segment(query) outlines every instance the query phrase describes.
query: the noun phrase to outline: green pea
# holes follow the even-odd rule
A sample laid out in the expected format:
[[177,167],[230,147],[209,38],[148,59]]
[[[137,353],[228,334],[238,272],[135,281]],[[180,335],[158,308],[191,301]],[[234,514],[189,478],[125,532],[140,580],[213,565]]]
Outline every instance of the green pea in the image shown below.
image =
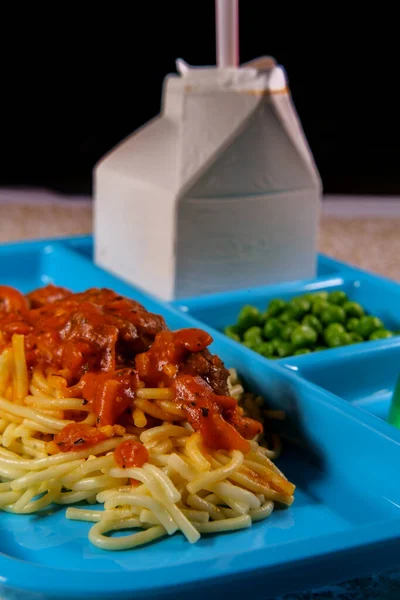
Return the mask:
[[365,316],[360,319],[360,322],[356,331],[360,335],[365,339],[369,338],[372,333],[377,330],[384,329],[384,325],[382,321],[378,318],[373,316]]
[[240,342],[241,340],[239,333],[239,331],[236,325],[232,325],[225,327],[224,330],[225,335],[234,340]]
[[306,313],[310,311],[311,307],[311,302],[303,296],[299,296],[301,297],[296,297],[292,299],[289,305],[293,310],[294,316],[295,318],[299,319],[305,315]]
[[355,317],[351,317],[346,323],[346,327],[349,332],[356,332],[358,328],[360,320],[360,319]]
[[284,312],[279,315],[279,320],[282,321],[280,322],[285,324],[290,322],[291,321],[295,320],[295,315],[293,310],[289,305],[285,310]]
[[377,330],[370,334],[369,339],[370,341],[374,340],[385,339],[393,337],[393,333],[390,331],[383,329],[379,329],[381,330]]
[[237,342],[241,342],[241,337],[238,335],[234,333],[231,333],[228,337],[233,340]]
[[329,348],[334,348],[339,347],[343,345],[342,340],[342,336],[337,334],[333,334],[325,337],[325,340]]
[[274,352],[274,347],[272,343],[270,342],[264,342],[255,348],[255,349],[258,353],[267,358],[271,358],[273,356]]
[[324,325],[328,325],[332,323],[344,323],[346,318],[345,312],[341,306],[333,305],[329,305],[322,310],[320,317],[321,321]]
[[278,319],[276,318],[271,318],[266,321],[266,322],[263,328],[263,334],[265,338],[270,339],[277,337],[279,337],[282,325]]
[[327,291],[320,291],[318,292],[314,292],[310,294],[309,295],[312,302],[319,300],[327,301],[329,295]]
[[360,304],[356,302],[350,301],[348,301],[343,304],[343,308],[348,318],[353,317],[360,318],[364,316],[364,310]]
[[260,325],[261,321],[261,315],[260,311],[256,307],[249,305],[244,305],[240,311],[237,320],[237,326],[240,331],[243,332],[254,326]]
[[307,348],[300,348],[294,352],[294,355],[302,355],[311,353],[311,350]]
[[364,341],[364,339],[355,331],[351,331],[349,334],[352,340],[352,343],[359,343]]
[[248,348],[253,350],[254,348],[253,344],[249,342],[245,341],[241,343],[243,344],[241,345],[243,345]]
[[285,341],[290,341],[292,332],[299,324],[298,322],[293,320],[294,321],[290,321],[282,326],[280,333],[280,337]]
[[322,325],[319,319],[314,315],[305,315],[302,321],[302,325],[306,325],[310,327],[315,330],[318,334],[322,333],[323,329]]
[[227,336],[230,333],[240,334],[240,330],[237,324],[233,324],[235,325],[229,325],[224,328],[224,332],[225,332]]
[[257,326],[252,326],[254,327],[251,327],[245,332],[243,337],[244,341],[251,345],[252,348],[256,348],[257,346],[261,345],[263,341],[262,336],[262,332],[261,328]]
[[331,292],[330,292],[328,296],[328,302],[332,304],[339,305],[343,305],[347,300],[347,295],[344,291],[340,290],[336,290]]
[[270,301],[266,311],[266,316],[267,318],[271,317],[275,317],[281,314],[285,309],[287,305],[287,303],[283,300],[278,298]]
[[274,345],[276,354],[281,358],[292,355],[293,353],[293,345],[289,342],[280,339],[276,339],[275,341],[274,339]]
[[299,298],[304,299],[311,303],[313,302],[313,294],[311,293],[305,293],[305,294],[298,296],[295,297]]
[[318,352],[321,351],[326,350],[327,348],[327,346],[319,345],[320,346],[316,346],[314,351]]
[[323,310],[324,310],[330,306],[326,300],[322,298],[318,298],[313,302],[312,307],[312,314],[318,317],[320,317],[321,314]]
[[309,326],[305,325],[300,325],[293,330],[291,337],[291,341],[295,349],[312,346],[316,343],[318,336],[317,332]]
[[345,332],[341,334],[341,338],[342,344],[340,345],[349,345],[353,343],[352,337],[351,337],[350,333],[346,332]]
[[339,323],[331,323],[331,324],[327,326],[325,330],[324,335],[329,335],[333,334],[336,335],[340,335],[343,333],[345,333],[345,329],[343,325]]
[[277,337],[270,341],[271,345],[272,344],[274,351],[275,353],[276,351],[276,349],[283,340],[282,339]]
[[337,347],[342,345],[341,339],[343,334],[345,333],[345,329],[341,324],[337,323],[332,323],[325,329],[324,334],[324,339],[328,347]]

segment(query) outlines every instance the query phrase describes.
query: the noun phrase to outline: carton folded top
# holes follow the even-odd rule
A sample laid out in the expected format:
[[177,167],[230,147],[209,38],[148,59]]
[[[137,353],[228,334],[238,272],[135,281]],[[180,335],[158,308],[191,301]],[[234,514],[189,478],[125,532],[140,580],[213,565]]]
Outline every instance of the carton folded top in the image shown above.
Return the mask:
[[182,61],[177,61],[178,74],[169,75],[165,78],[161,114],[124,141],[102,161],[100,168],[112,171],[128,178],[138,186],[158,188],[170,194],[175,199],[187,197],[220,197],[280,192],[284,190],[317,189],[321,187],[319,176],[289,93],[285,71],[269,57],[262,57],[238,68],[190,67]]
[[269,57],[264,57],[250,62],[238,68],[232,67],[232,68],[198,67],[192,67],[178,58],[177,65],[177,69],[183,79],[188,91],[193,92],[222,91],[229,91],[253,93],[275,93],[287,91],[287,82],[286,75],[283,68],[277,65],[273,59]]

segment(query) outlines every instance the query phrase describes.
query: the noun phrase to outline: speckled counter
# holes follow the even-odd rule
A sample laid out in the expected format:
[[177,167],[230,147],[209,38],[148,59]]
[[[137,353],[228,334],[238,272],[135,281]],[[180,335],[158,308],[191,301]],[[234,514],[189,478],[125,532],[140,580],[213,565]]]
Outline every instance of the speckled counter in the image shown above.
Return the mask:
[[[342,216],[330,216],[322,212],[319,242],[319,248],[321,252],[391,278],[400,281],[400,215],[397,211],[389,216],[356,216],[349,214]],[[59,199],[55,201],[49,197],[43,197],[39,195],[28,201],[24,195],[13,202],[13,195],[6,196],[5,200],[0,198],[0,243],[25,239],[86,234],[92,232],[92,207],[88,199]],[[400,573],[390,573],[372,578],[355,580],[332,586],[316,592],[290,595],[280,600],[363,600],[367,599],[400,600]],[[264,597],[257,600],[268,600]]]
[[343,261],[352,263],[359,267],[385,276],[400,282],[400,218],[340,217],[322,217],[321,222],[319,248],[321,252]]
[[4,202],[0,202],[0,243],[14,241],[48,237],[69,236],[90,233],[92,229],[92,213],[91,204],[86,201],[74,200],[54,202],[50,201],[43,202],[39,200],[32,202]]

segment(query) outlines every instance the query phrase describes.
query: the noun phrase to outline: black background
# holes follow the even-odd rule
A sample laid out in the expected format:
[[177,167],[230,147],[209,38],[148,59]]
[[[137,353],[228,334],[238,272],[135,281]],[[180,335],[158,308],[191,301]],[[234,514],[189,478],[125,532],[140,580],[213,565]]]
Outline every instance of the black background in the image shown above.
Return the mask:
[[[167,73],[175,70],[175,58],[180,57],[194,65],[215,64],[214,0],[156,2],[158,1],[125,4],[53,4],[27,7],[21,3],[13,5],[13,14],[3,12],[1,16],[0,161],[0,186],[45,186],[64,193],[91,193],[92,167],[102,155],[159,111],[162,80]],[[397,32],[397,14],[389,4],[360,5],[331,3],[308,5],[273,4],[262,0],[240,0],[240,57],[242,62],[267,54],[274,56],[286,69],[294,101],[321,174],[326,193],[381,194],[400,194],[399,61],[399,36]]]

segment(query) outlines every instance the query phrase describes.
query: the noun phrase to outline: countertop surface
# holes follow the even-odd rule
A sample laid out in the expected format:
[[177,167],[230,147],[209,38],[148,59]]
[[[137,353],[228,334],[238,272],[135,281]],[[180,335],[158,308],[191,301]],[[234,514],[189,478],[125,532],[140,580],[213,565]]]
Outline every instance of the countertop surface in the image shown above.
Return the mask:
[[[393,279],[400,282],[400,199],[327,197],[322,204],[319,238],[319,250],[323,253]],[[31,191],[11,190],[0,190],[0,243],[28,239],[74,235],[92,233],[92,204],[90,198],[80,197],[67,198],[42,190]],[[367,599],[398,600],[400,596],[400,573],[390,573],[375,577],[350,581],[310,593],[288,595],[283,600],[362,600]]]
[[[360,267],[400,281],[400,234],[400,199],[372,198],[363,198],[355,199],[340,197],[336,198],[326,197],[322,205],[320,222],[319,243],[319,250],[328,255],[354,264]],[[14,190],[0,190],[0,243],[17,240],[92,233],[92,203],[88,197],[66,197],[39,190],[34,192]]]

